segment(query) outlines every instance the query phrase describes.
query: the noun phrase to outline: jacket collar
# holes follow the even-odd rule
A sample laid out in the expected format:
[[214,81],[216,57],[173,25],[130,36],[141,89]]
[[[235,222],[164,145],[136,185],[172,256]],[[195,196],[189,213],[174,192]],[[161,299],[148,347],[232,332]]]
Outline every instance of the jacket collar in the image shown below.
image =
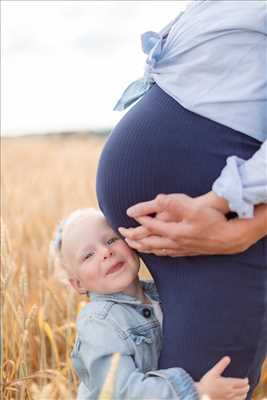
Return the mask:
[[[87,293],[88,295],[92,301],[110,301],[118,303],[126,303],[134,305],[142,304],[141,301],[140,301],[133,297],[128,295],[121,292],[114,293],[110,294],[101,294],[93,292]],[[146,281],[140,280],[141,286],[143,287],[144,293],[148,295],[151,299],[155,301],[160,302],[160,298],[156,288],[155,284],[152,280],[148,280]]]

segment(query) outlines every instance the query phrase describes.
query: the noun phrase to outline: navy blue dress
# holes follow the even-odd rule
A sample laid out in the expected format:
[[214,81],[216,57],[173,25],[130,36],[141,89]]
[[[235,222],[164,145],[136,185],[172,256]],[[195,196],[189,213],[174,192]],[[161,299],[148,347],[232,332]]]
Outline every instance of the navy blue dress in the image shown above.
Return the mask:
[[[163,348],[158,368],[182,367],[197,381],[223,356],[228,354],[232,360],[224,376],[243,377],[249,376],[252,390],[259,380],[261,366],[266,355],[267,341],[267,237],[243,253],[223,256],[163,257],[139,253],[154,278],[161,297],[164,317],[163,338]],[[190,196],[198,196],[211,190],[212,184],[221,172],[229,155],[236,155],[244,159],[250,158],[259,148],[261,143],[251,137],[191,112],[184,108],[155,84],[137,104],[130,109],[113,130],[106,143],[100,159],[97,175],[97,194],[99,205],[112,227],[116,229],[120,226],[128,227],[138,225],[126,215],[126,209],[136,203],[153,199],[158,193],[184,193]]]

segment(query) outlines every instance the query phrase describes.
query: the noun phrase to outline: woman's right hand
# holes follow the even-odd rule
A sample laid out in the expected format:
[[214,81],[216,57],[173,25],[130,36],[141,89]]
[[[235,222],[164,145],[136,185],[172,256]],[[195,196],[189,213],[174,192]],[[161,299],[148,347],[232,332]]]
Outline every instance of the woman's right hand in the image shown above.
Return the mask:
[[138,222],[140,226],[133,228],[119,228],[119,232],[126,238],[126,242],[133,248],[140,252],[147,253],[152,253],[159,256],[184,257],[184,256],[233,254],[243,252],[267,234],[267,204],[261,204],[255,207],[255,216],[251,219],[243,219],[235,218],[228,221],[224,215],[228,210],[225,201],[214,193],[210,192],[198,197],[192,198],[184,194],[160,194],[150,201],[136,204],[127,210],[127,214]]
[[231,361],[230,357],[225,356],[218,363],[203,376],[200,382],[196,383],[197,389],[201,399],[204,396],[211,400],[245,400],[249,389],[248,379],[246,378],[243,379],[237,378],[222,377],[222,374],[227,367]]

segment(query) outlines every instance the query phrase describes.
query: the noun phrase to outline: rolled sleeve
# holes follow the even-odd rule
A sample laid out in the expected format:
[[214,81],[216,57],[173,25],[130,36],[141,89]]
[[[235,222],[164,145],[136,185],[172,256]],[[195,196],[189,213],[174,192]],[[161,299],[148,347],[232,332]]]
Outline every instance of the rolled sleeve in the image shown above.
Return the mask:
[[225,198],[228,202],[230,210],[236,212],[240,218],[252,218],[254,215],[254,206],[261,203],[267,203],[267,141],[265,141],[257,152],[248,160],[244,160],[236,156],[232,156],[227,158],[226,166],[225,166],[217,180],[213,183],[212,190],[219,196]]
[[181,399],[190,400],[198,400],[199,396],[194,382],[190,376],[187,372],[180,368],[171,368],[167,369],[159,370],[148,372],[147,375],[152,376],[156,376],[160,377],[165,380],[170,384],[177,394],[177,398]]

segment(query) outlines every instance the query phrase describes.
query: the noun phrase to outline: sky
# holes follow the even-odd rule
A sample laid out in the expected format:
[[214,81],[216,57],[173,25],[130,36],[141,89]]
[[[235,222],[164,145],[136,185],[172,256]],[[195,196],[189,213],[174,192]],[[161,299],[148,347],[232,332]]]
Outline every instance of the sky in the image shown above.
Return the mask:
[[127,85],[143,75],[146,56],[142,51],[140,36],[147,30],[158,31],[178,15],[190,1],[72,1],[45,0],[47,1],[1,0],[1,135],[15,135],[80,130],[103,130],[112,128],[124,113],[113,111],[114,105]]

